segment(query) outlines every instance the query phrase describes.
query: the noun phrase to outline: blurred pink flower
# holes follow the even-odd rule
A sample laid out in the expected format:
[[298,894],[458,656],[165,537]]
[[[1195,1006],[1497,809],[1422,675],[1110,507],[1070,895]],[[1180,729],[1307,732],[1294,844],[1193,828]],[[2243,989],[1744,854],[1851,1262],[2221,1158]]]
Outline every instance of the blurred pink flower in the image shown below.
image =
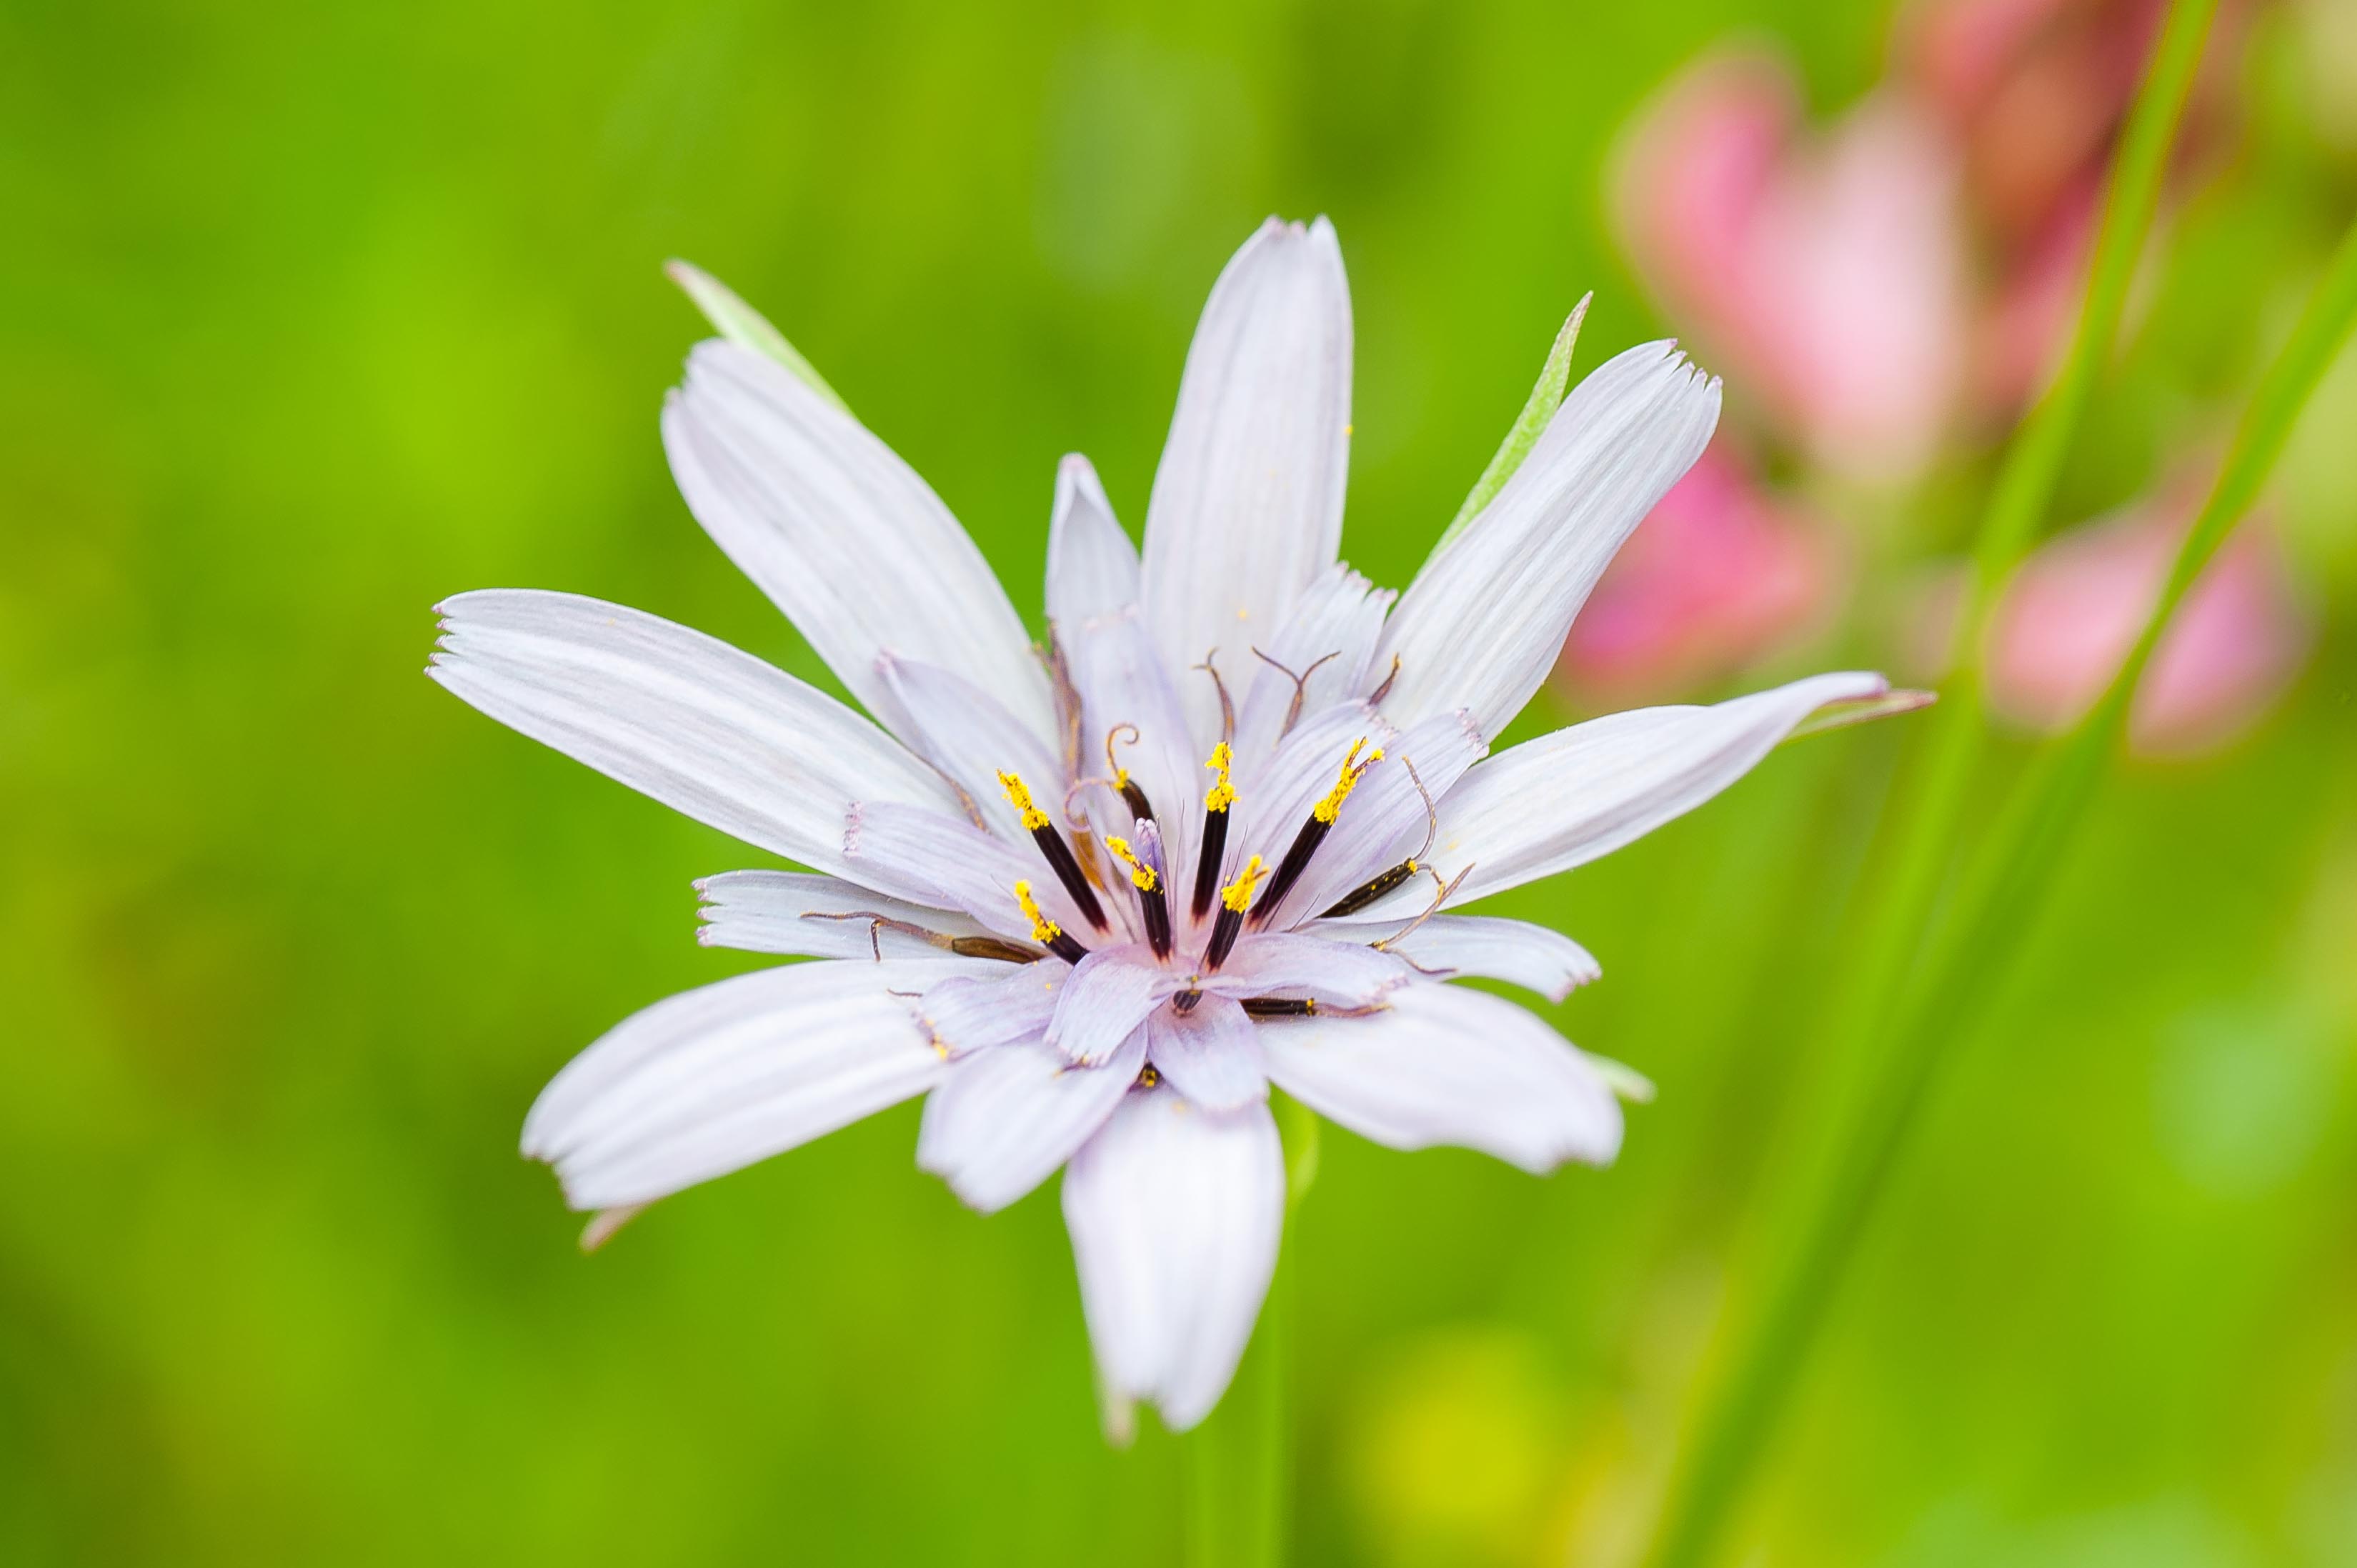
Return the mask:
[[[1961,159],[1965,220],[1985,265],[1984,319],[1973,336],[1972,395],[1976,413],[2003,421],[2036,392],[2058,355],[2073,319],[2106,169],[2166,9],[2164,0],[1918,0],[1902,14],[1896,33],[1893,80],[1939,126]],[[2180,178],[2224,141],[2245,5],[2228,0],[2221,11],[2175,147]]]
[[1837,537],[1828,526],[1770,498],[1723,441],[1713,445],[1630,537],[1598,585],[1569,634],[1558,675],[1577,698],[1599,703],[1635,701],[1695,688],[1736,671],[1807,629],[1835,597],[1846,568]]
[[1928,463],[1944,434],[1964,361],[1964,241],[1957,215],[1958,164],[1932,124],[1900,93],[1875,94],[1820,140],[1803,136],[1798,96],[1783,64],[1752,52],[1711,56],[1690,69],[1636,124],[1619,160],[1614,193],[1619,224],[1644,277],[1672,317],[1687,324],[1728,377],[1826,468],[1870,481],[1904,480]]
[[[2156,600],[2194,510],[2184,491],[2064,533],[2038,551],[2020,569],[1992,618],[1986,650],[1991,709],[2017,725],[2048,733],[2069,727],[2088,711],[2113,680]],[[2169,625],[2141,681],[2131,714],[2131,745],[2148,755],[2190,754],[2220,746],[2245,732],[2297,674],[2313,637],[2313,622],[2296,589],[2276,536],[2261,518],[2246,521],[2190,592]]]

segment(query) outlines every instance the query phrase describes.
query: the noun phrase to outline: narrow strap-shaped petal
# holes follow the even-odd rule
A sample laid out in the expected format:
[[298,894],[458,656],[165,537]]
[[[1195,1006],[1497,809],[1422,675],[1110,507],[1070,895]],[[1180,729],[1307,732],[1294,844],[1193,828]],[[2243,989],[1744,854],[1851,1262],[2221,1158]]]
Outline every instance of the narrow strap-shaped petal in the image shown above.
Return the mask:
[[1136,550],[1118,523],[1093,467],[1083,456],[1067,455],[1060,464],[1049,539],[1045,587],[1045,607],[1050,622],[1068,624],[1113,614],[1140,602],[1140,572]]
[[[1174,674],[1157,648],[1135,593],[1135,570],[1124,570],[1128,545],[1091,472],[1068,461],[1060,481],[1050,541],[1049,585],[1051,626],[1082,712],[1072,763],[1080,776],[1105,778],[1115,766],[1131,773],[1157,813],[1172,876],[1183,887],[1192,874],[1201,797],[1209,782],[1191,743]],[[1129,836],[1134,817],[1111,789],[1097,785],[1086,792],[1085,812],[1100,832]],[[1106,755],[1108,736],[1126,725],[1110,760]]]
[[[1549,928],[1514,918],[1443,914],[1422,921],[1405,936],[1387,942],[1385,949],[1425,969],[1455,976],[1493,979],[1519,985],[1560,1003],[1572,990],[1600,978],[1600,966],[1580,944]],[[1381,929],[1339,921],[1317,922],[1305,931],[1347,940],[1354,931],[1372,940],[1383,937]]]
[[[1172,424],[1151,491],[1144,549],[1145,601],[1157,642],[1173,669],[1186,669],[1217,648],[1219,668],[1234,691],[1250,671],[1249,643],[1274,636],[1297,595],[1337,556],[1342,518],[1350,420],[1351,328],[1347,282],[1333,230],[1322,217],[1306,229],[1269,220],[1235,255],[1215,283],[1188,355]],[[1184,688],[1195,750],[1201,753],[1219,738],[1220,707],[1208,681]]]
[[950,956],[939,944],[886,923],[896,921],[951,939],[987,935],[985,928],[963,913],[893,899],[836,877],[767,870],[748,870],[721,874],[699,880],[694,887],[703,900],[697,939],[703,945],[780,954],[849,959],[898,958],[936,960]]
[[1316,803],[1335,785],[1340,763],[1353,744],[1362,740],[1371,747],[1388,747],[1395,732],[1363,701],[1350,701],[1308,714],[1267,757],[1236,758],[1237,822],[1231,828],[1230,858],[1238,861],[1247,850],[1275,865]]
[[1291,719],[1325,709],[1369,689],[1366,674],[1395,593],[1372,587],[1367,579],[1340,562],[1325,569],[1298,597],[1284,623],[1268,640],[1258,641],[1238,711],[1235,747],[1239,756],[1265,754],[1272,749]]
[[1603,1076],[1588,1059],[1534,1015],[1508,1001],[1459,986],[1426,983],[1395,993],[1387,1010],[1367,1017],[1268,1021],[1260,1029],[1272,1080],[1312,1109],[1374,1142],[1403,1150],[1448,1144],[1480,1150],[1534,1173],[1544,1173],[1566,1160],[1608,1164],[1618,1151],[1622,1129],[1620,1109]]
[[1043,739],[1053,732],[1049,689],[1018,617],[971,538],[920,477],[856,419],[776,362],[733,344],[712,340],[691,352],[684,383],[667,399],[662,427],[673,474],[691,510],[726,553],[782,610],[854,694],[896,734],[906,722],[876,669],[877,655],[888,650],[959,671],[989,691]]
[[1146,1058],[1146,1033],[1141,1027],[1100,1067],[1082,1067],[1038,1041],[978,1051],[957,1061],[926,1100],[917,1156],[920,1168],[942,1177],[964,1203],[989,1213],[1023,1197],[1061,1165],[1106,1122],[1135,1079]]
[[1171,1429],[1189,1429],[1210,1412],[1232,1378],[1267,1291],[1281,1238],[1285,1191],[1284,1154],[1265,1104],[1224,1113],[1206,1111],[1166,1088],[1132,1092],[1068,1165],[1062,1195],[1091,1339],[1102,1374],[1116,1398],[1152,1400]]
[[1060,996],[1045,1038],[1073,1061],[1092,1065],[1108,1059],[1135,1029],[1177,989],[1178,979],[1157,964],[1143,943],[1095,950],[1077,965]]
[[951,1060],[996,1047],[1040,1040],[1051,1018],[1059,997],[1072,971],[1059,960],[1010,968],[996,964],[999,973],[965,973],[952,976],[926,988],[915,1009],[936,1051]]
[[1528,701],[1555,662],[1578,608],[1625,538],[1702,453],[1719,414],[1720,387],[1663,342],[1629,349],[1589,374],[1566,399],[1529,456],[1487,508],[1428,561],[1393,614],[1366,680],[1388,679],[1394,655],[1400,662],[1383,710],[1403,725],[1457,706],[1469,709],[1484,736],[1494,738]]
[[[1503,751],[1475,766],[1441,803],[1439,835],[1430,861],[1444,881],[1472,868],[1450,903],[1459,904],[1595,860],[1706,801],[1751,769],[1800,722],[1825,703],[1874,696],[1888,689],[1882,676],[1863,672],[1825,673],[1711,706],[1674,706],[1633,710],[1568,727]],[[1411,887],[1351,917],[1353,921],[1394,921],[1415,915],[1427,900]]]
[[544,1090],[524,1122],[523,1152],[555,1166],[573,1207],[587,1210],[644,1203],[793,1147],[931,1088],[944,1066],[904,995],[984,963],[955,960],[941,962],[824,961],[759,971],[668,998],[633,1015],[576,1057]]
[[845,873],[856,880],[915,888],[915,900],[962,909],[991,931],[1011,939],[1028,941],[1032,926],[1013,891],[1017,881],[1029,882],[1040,907],[1067,930],[1085,940],[1089,929],[1034,844],[1011,844],[947,813],[888,802],[853,805],[839,824]]
[[1356,941],[1337,941],[1301,933],[1281,932],[1244,936],[1220,972],[1200,981],[1206,992],[1239,998],[1278,993],[1307,993],[1322,1002],[1345,1006],[1371,1005],[1415,978],[1415,972],[1398,957]]
[[1266,1100],[1265,1067],[1255,1026],[1237,1001],[1211,993],[1183,1015],[1169,1007],[1158,1008],[1146,1021],[1148,1054],[1155,1068],[1188,1100],[1210,1112],[1227,1112]]
[[878,671],[911,725],[910,746],[957,787],[970,813],[978,811],[993,832],[1013,843],[1028,842],[1029,835],[998,780],[1001,772],[1013,772],[1044,793],[1053,794],[1064,773],[1052,747],[990,693],[956,673],[926,662],[880,655]]
[[[642,612],[576,596],[528,590],[488,590],[460,594],[441,605],[442,637],[428,674],[480,711],[709,826],[822,871],[852,875],[842,853],[842,818],[851,800],[871,799],[953,808],[953,795],[931,771],[863,717],[823,693],[723,642]],[[920,885],[874,879],[880,891],[922,898]]]
[[1311,918],[1418,851],[1435,826],[1437,805],[1487,750],[1487,744],[1464,710],[1436,715],[1390,737],[1383,756],[1343,804],[1334,831],[1272,921],[1281,927]]

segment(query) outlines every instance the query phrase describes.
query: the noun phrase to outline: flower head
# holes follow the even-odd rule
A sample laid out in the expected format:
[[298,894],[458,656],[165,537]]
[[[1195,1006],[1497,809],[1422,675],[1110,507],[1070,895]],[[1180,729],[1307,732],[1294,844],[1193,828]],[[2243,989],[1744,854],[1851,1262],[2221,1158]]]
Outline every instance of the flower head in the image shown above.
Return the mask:
[[723,341],[699,345],[662,420],[673,470],[695,517],[802,630],[873,719],[729,646],[630,609],[559,594],[492,590],[448,600],[432,676],[479,709],[691,815],[812,870],[735,872],[704,881],[705,942],[818,960],[750,973],[661,1002],[619,1026],[556,1076],[526,1119],[524,1150],[554,1165],[576,1208],[629,1210],[923,1094],[919,1163],[982,1210],[1012,1203],[1059,1168],[1092,1344],[1109,1390],[1189,1426],[1216,1402],[1251,1331],[1276,1256],[1286,1178],[1267,1086],[1392,1147],[1462,1144],[1534,1171],[1614,1156],[1622,1127],[1609,1073],[1519,1005],[1446,981],[1484,975],[1559,998],[1598,971],[1577,945],[1543,927],[1454,912],[1458,904],[1590,861],[1716,794],[1822,703],[1879,693],[1878,676],[1829,674],[1717,706],[1626,713],[1485,755],[1544,678],[1576,612],[1623,538],[1700,454],[1717,418],[1719,387],[1661,343],[1621,353],[1574,389],[1512,479],[1395,600],[1338,561],[1350,417],[1351,313],[1336,238],[1325,223],[1264,226],[1220,276],[1191,350],[1136,551],[1084,459],[1064,460],[1049,526],[1045,649],[1034,645],[974,545],[922,480],[785,358]]

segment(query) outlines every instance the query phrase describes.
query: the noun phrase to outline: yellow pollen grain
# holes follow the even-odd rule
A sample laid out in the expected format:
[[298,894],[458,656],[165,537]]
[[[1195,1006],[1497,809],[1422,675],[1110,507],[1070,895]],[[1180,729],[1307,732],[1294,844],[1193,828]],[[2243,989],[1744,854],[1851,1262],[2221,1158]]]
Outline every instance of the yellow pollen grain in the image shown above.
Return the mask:
[[1205,811],[1214,812],[1225,811],[1234,802],[1235,794],[1231,777],[1232,756],[1231,745],[1223,740],[1215,746],[1204,766],[1217,775],[1215,782],[1205,797]]
[[1313,809],[1313,815],[1318,822],[1331,825],[1337,819],[1340,806],[1352,791],[1365,771],[1382,759],[1384,754],[1380,746],[1368,753],[1363,762],[1360,761],[1360,753],[1366,745],[1365,736],[1353,743],[1341,765],[1337,782],[1333,788]]
[[998,778],[1011,805],[1019,812],[1026,830],[1034,832],[1050,826],[1050,818],[1038,808],[1023,780],[1015,773],[1000,771]]
[[1060,928],[1042,911],[1033,894],[1031,882],[1018,879],[1014,885],[1014,892],[1022,913],[1033,922],[1032,940],[1043,943],[1050,942],[1060,934]]
[[1239,915],[1247,911],[1259,881],[1265,873],[1264,861],[1256,854],[1250,857],[1234,880],[1222,891],[1222,897],[1224,908]]
[[1109,835],[1103,841],[1108,850],[1119,860],[1130,868],[1131,880],[1136,888],[1145,892],[1153,891],[1157,884],[1157,875],[1152,867],[1144,864],[1135,854],[1128,843],[1120,837]]

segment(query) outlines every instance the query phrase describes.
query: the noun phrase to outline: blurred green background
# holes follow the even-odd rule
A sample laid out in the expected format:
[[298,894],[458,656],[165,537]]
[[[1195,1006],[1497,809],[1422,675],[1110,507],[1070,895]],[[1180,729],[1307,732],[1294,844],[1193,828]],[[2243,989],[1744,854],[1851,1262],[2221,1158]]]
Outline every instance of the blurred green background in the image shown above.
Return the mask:
[[[760,304],[956,510],[1034,618],[1055,457],[1085,450],[1135,526],[1196,312],[1222,260],[1266,212],[1334,217],[1351,276],[1359,343],[1348,556],[1403,583],[1490,454],[1569,304],[1597,289],[1581,364],[1661,328],[1604,233],[1599,168],[1618,125],[1679,62],[1738,27],[1783,39],[1822,108],[1848,102],[1880,71],[1889,16],[1873,3],[1100,6],[5,5],[0,6],[0,1563],[1173,1563],[1180,1491],[1167,1438],[1115,1453],[1100,1437],[1071,1261],[1052,1187],[987,1220],[912,1170],[913,1105],[666,1204],[587,1260],[549,1176],[513,1153],[523,1108],[573,1051],[634,1008],[748,962],[694,946],[691,877],[763,860],[475,715],[422,678],[436,599],[473,585],[546,585],[635,603],[823,679],[809,651],[692,523],[663,468],[654,414],[700,325],[658,264],[690,256]],[[2357,371],[2342,367],[2297,447],[2285,488],[2326,630],[2301,682],[2251,739],[2206,761],[2119,771],[2053,912],[1906,1162],[1746,1528],[1752,1561],[1807,1564],[2319,1564],[2357,1562],[2357,675],[2349,496]],[[1761,1204],[1821,1137],[1849,1067],[1813,1050],[1873,821],[1907,738],[1897,723],[1789,748],[1719,803],[1602,864],[1503,903],[1578,934],[1608,975],[1553,1014],[1567,1034],[1658,1079],[1618,1167],[1535,1180],[1468,1153],[1389,1154],[1335,1131],[1297,1228],[1299,1558],[1374,1563],[1618,1562],[1648,1517],[1715,1314],[1757,1273]],[[2285,12],[2265,13],[2248,48],[2249,127],[2228,168],[2189,206],[2138,335],[2072,466],[2066,518],[2117,502],[2233,406],[2357,188]],[[1840,630],[1743,683],[1888,651]],[[1921,549],[1952,543],[1964,503],[1920,522]]]

